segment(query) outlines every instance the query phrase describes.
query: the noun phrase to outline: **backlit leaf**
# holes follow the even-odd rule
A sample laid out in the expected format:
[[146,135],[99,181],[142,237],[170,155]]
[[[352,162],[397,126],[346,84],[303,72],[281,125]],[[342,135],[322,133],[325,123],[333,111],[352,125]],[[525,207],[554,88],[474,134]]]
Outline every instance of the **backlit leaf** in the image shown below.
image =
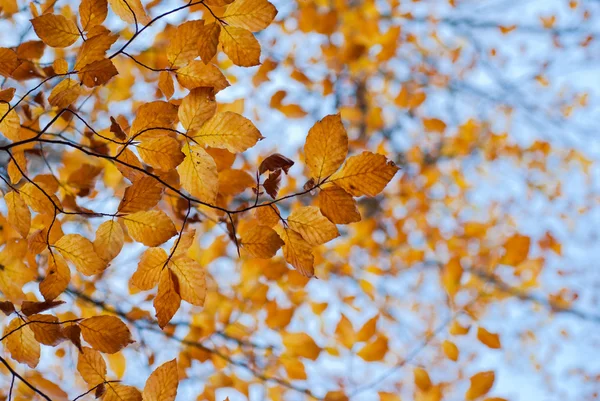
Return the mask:
[[111,354],[117,352],[132,342],[130,332],[126,325],[118,318],[113,316],[97,316],[82,320],[79,324],[83,338],[92,348],[101,352]]

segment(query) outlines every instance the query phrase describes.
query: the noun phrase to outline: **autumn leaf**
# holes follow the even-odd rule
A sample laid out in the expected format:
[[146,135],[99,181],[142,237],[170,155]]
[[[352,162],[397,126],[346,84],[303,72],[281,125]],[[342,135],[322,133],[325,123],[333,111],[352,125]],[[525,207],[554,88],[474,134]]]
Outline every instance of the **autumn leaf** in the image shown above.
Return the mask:
[[204,145],[225,149],[233,153],[242,152],[254,146],[257,142],[263,138],[252,122],[239,114],[232,112],[224,112],[217,114],[206,122],[199,131],[192,136],[197,141]]
[[131,214],[123,218],[124,223],[128,230],[128,233],[134,240],[151,247],[161,245],[176,234],[177,232],[171,219],[163,212],[159,210],[152,210],[150,211],[142,211]]
[[377,361],[382,360],[385,356],[388,350],[388,339],[383,336],[378,336],[372,341],[366,344],[357,354],[361,358],[366,361]]
[[214,64],[206,64],[198,60],[192,60],[189,64],[184,67],[177,70],[176,74],[177,82],[185,88],[191,90],[200,87],[213,87],[216,93],[230,86],[229,83],[221,71]]
[[331,185],[320,190],[319,195],[319,206],[321,213],[333,223],[338,224],[348,224],[360,221],[361,217],[357,204],[353,197],[341,188],[335,185]]
[[[0,75],[7,77],[9,77],[16,68],[18,67],[19,63],[17,55],[12,49],[4,48],[0,48]],[[4,112],[1,114],[4,115]]]
[[120,253],[124,243],[124,233],[119,223],[113,220],[109,220],[101,224],[96,231],[96,237],[93,243],[94,249],[97,255],[102,259],[106,261],[110,261],[116,257]]
[[495,373],[492,371],[484,371],[486,372],[481,372],[474,375],[470,378],[470,386],[465,396],[465,400],[474,400],[488,393],[491,389],[494,383],[495,379]]
[[59,255],[55,254],[50,257],[48,263],[48,268],[46,272],[46,275],[39,285],[40,292],[46,301],[53,300],[65,291],[71,279],[71,273],[66,261]]
[[92,388],[106,381],[107,367],[105,362],[100,352],[88,347],[82,347],[82,352],[79,353],[77,365],[77,369],[81,376],[91,389]]
[[117,352],[132,342],[130,332],[126,325],[118,318],[113,316],[95,316],[79,322],[79,326],[84,340],[94,349],[101,352],[112,354]]
[[327,116],[313,126],[309,131],[304,148],[306,160],[306,164],[310,170],[311,176],[319,182],[333,174],[341,165],[345,159],[348,151],[348,137],[341,120],[341,116],[339,114]]
[[108,0],[111,8],[114,13],[124,21],[131,24],[133,23],[140,24],[147,24],[150,20],[140,0]]
[[259,43],[251,32],[246,29],[232,26],[222,26],[219,39],[224,51],[233,63],[239,66],[249,67],[260,64],[260,59],[261,49]]
[[179,293],[179,281],[177,277],[171,269],[157,270],[160,275],[160,279],[158,283],[158,291],[154,301],[154,306],[159,327],[162,329],[168,324],[179,308],[181,303],[181,297]]
[[149,248],[142,254],[136,271],[133,275],[131,280],[132,284],[139,288],[141,290],[149,290],[155,287],[159,280],[161,271],[167,262],[168,256],[164,249],[160,248]]
[[52,247],[56,249],[64,258],[71,262],[80,273],[88,276],[101,273],[107,266],[107,262],[105,261],[97,254],[91,241],[84,237],[78,234],[67,234],[58,240]]
[[314,274],[314,256],[312,252],[312,246],[298,233],[290,229],[287,228],[283,229],[278,229],[277,231],[284,243],[283,250],[284,257],[286,261],[296,268],[300,274],[311,278]]
[[261,258],[270,258],[274,256],[281,246],[283,246],[283,242],[277,233],[273,229],[266,226],[256,226],[249,230],[242,236],[241,243],[244,248],[254,257]]
[[[30,327],[26,326],[20,327],[25,323],[19,318],[14,318],[5,328],[3,334],[4,339],[3,342],[5,348],[10,354],[13,359],[21,363],[27,364],[32,369],[36,367],[40,358],[40,345],[36,340],[33,332]],[[9,336],[8,334],[12,332]]]
[[108,5],[106,0],[82,0],[79,7],[79,15],[82,28],[83,31],[87,31],[91,27],[102,24],[106,18],[108,13]]
[[17,192],[11,191],[4,196],[8,211],[8,221],[19,233],[23,238],[27,238],[30,230],[31,222],[31,213],[28,207]]
[[193,21],[188,21],[178,26],[166,50],[168,60],[171,67],[176,66],[181,66],[186,64],[198,56],[199,52],[197,46],[197,39],[201,33],[204,25],[204,20],[191,20]]
[[337,185],[353,196],[375,196],[380,193],[394,176],[399,168],[392,162],[387,160],[383,155],[367,152],[363,152],[361,155],[350,157],[341,169],[331,176],[329,180]]
[[165,363],[154,370],[146,382],[142,395],[144,401],[174,401],[176,397],[178,384],[179,380],[177,368],[177,361],[174,359]]
[[149,210],[158,204],[158,203],[162,197],[164,188],[160,185],[158,181],[152,177],[141,177],[140,179],[135,181],[132,185],[126,188],[118,208],[118,212],[122,214],[126,214]]
[[453,342],[446,340],[445,340],[442,345],[442,350],[443,348],[444,353],[449,359],[453,361],[457,361],[459,356],[459,352],[458,348]]
[[320,354],[321,350],[315,342],[312,337],[305,333],[283,333],[282,336],[283,344],[287,351],[292,355],[306,358],[310,360],[316,360]]
[[183,99],[178,110],[178,116],[183,126],[188,131],[198,130],[199,128],[216,113],[217,106],[212,88],[199,87],[191,90],[189,94]]
[[196,261],[186,256],[182,256],[169,262],[169,269],[174,273],[178,280],[179,286],[179,293],[182,299],[194,305],[203,306],[206,295],[206,281],[204,268]]
[[134,387],[125,385],[118,383],[107,383],[106,392],[101,400],[106,401],[142,401],[142,394]]
[[502,348],[498,334],[492,333],[488,331],[482,327],[478,327],[477,336],[478,340],[489,347],[489,348],[496,349]]
[[256,32],[265,29],[273,20],[277,14],[277,10],[271,3],[266,0],[237,0],[228,6],[223,16],[223,20],[232,26],[246,29],[252,32]]
[[31,20],[35,32],[42,41],[49,46],[61,48],[67,47],[75,43],[80,36],[76,25],[73,21],[69,20],[64,16],[59,14],[45,14]]
[[307,206],[294,210],[286,220],[292,229],[300,234],[310,245],[318,245],[323,244],[339,236],[339,233],[336,226],[324,216],[321,213],[318,207],[314,206]]
[[219,186],[219,182],[216,164],[210,155],[201,146],[186,146],[183,150],[185,155],[185,159],[177,169],[180,177],[181,186],[193,196],[204,202],[211,204],[215,204]]
[[203,62],[207,64],[216,56],[217,51],[221,29],[220,23],[212,22],[213,23],[206,24],[200,28],[200,31],[197,36],[198,38],[198,52]]

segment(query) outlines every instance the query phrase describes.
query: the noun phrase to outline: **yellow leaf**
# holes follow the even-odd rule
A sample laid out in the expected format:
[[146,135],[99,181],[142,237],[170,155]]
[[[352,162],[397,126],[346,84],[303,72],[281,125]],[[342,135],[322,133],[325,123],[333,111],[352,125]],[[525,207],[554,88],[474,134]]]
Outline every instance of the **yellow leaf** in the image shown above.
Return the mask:
[[65,260],[59,254],[54,254],[49,257],[47,273],[45,278],[40,283],[39,288],[42,295],[46,301],[51,301],[57,297],[65,291],[70,281],[71,275],[70,270]]
[[24,326],[17,330],[16,329],[23,325],[25,322],[19,318],[15,318],[5,327],[3,335],[4,336],[11,332],[14,332],[7,337],[3,341],[5,349],[9,352],[12,358],[18,362],[27,364],[32,369],[36,367],[39,361],[40,355],[40,345],[35,339],[34,334],[30,327]]
[[460,336],[465,335],[469,332],[470,328],[470,326],[463,326],[458,322],[456,320],[452,322],[452,323],[449,330],[450,334]]
[[159,281],[161,271],[167,262],[168,256],[164,249],[160,248],[149,248],[142,254],[136,272],[132,275],[131,283],[141,290],[149,290],[155,287],[155,286]]
[[488,393],[492,387],[494,383],[495,379],[495,373],[492,371],[484,371],[476,374],[470,378],[470,386],[465,396],[466,400],[470,401],[478,398]]
[[113,220],[109,220],[101,224],[96,231],[96,237],[93,243],[94,248],[99,257],[108,262],[114,259],[120,252],[124,243],[124,234],[120,224]]
[[170,269],[165,269],[163,270],[158,270],[160,277],[157,294],[154,300],[154,307],[156,311],[156,316],[160,328],[164,328],[168,323],[180,307],[181,297],[179,294],[179,285],[177,277]]
[[79,7],[79,14],[82,27],[82,30],[85,31],[94,26],[99,25],[103,23],[107,16],[108,10],[107,0],[82,0]]
[[118,208],[118,213],[123,214],[127,214],[150,209],[157,205],[162,197],[164,188],[157,180],[152,177],[145,176],[137,180],[130,186],[125,189],[123,197]]
[[270,227],[274,227],[280,220],[280,214],[278,209],[276,205],[273,204],[269,205],[258,207],[254,210],[254,215],[258,222],[258,224]]
[[57,317],[52,315],[35,314],[30,316],[29,317],[29,322],[34,322],[29,325],[34,334],[35,340],[44,345],[55,346],[65,339],[65,337],[62,331],[61,327],[58,323],[59,321]]
[[312,252],[312,246],[307,241],[303,239],[301,235],[291,229],[286,228],[282,230],[279,226],[277,231],[284,242],[283,251],[284,257],[288,263],[298,270],[299,273],[310,278],[314,275],[314,256]]
[[177,108],[172,104],[162,101],[153,101],[155,102],[145,103],[136,110],[136,117],[131,127],[129,137],[138,139],[157,138],[167,137],[172,133],[167,130],[162,130],[159,128],[164,128],[171,129],[177,117]]
[[163,136],[161,137],[153,138],[146,140],[137,145],[138,152],[142,160],[151,166],[155,168],[167,171],[171,170],[178,166],[184,159],[184,155],[181,150],[181,143],[176,139],[169,136]]
[[176,397],[179,380],[177,365],[177,361],[174,359],[165,363],[152,372],[145,385],[142,395],[143,401],[174,401]]
[[[7,77],[9,77],[12,73],[19,65],[18,57],[15,51],[11,49],[5,48],[0,48],[0,75]],[[2,112],[0,115],[5,115]]]
[[177,70],[176,74],[177,80],[183,87],[190,90],[199,87],[213,87],[216,93],[226,88],[230,85],[220,69],[213,64],[206,64],[198,60],[193,60],[186,66]]
[[17,192],[12,191],[3,196],[7,206],[8,216],[8,221],[23,238],[27,238],[31,225],[31,213],[26,203],[25,203]]
[[76,24],[62,15],[48,14],[44,14],[31,20],[34,29],[38,37],[48,46],[61,48],[69,46],[76,42],[80,36]]
[[206,285],[205,272],[198,262],[186,256],[185,256],[169,261],[169,267],[177,277],[179,285],[179,293],[182,299],[194,305],[203,306],[206,295]]
[[72,262],[76,269],[81,273],[87,276],[98,274],[105,270],[107,267],[107,262],[103,260],[96,254],[92,242],[86,238],[78,234],[67,234],[60,238],[53,246],[53,248],[57,249],[63,257]]
[[501,260],[501,263],[512,266],[516,266],[522,262],[527,259],[529,253],[530,243],[530,238],[526,236],[515,234],[507,240],[504,246],[505,253]]
[[179,174],[181,186],[194,197],[209,204],[215,204],[219,186],[218,176],[216,164],[210,155],[200,146],[184,147],[185,158],[177,170]]
[[356,341],[356,335],[351,322],[343,313],[336,327],[335,333],[338,340],[340,342],[348,349],[350,350]]
[[488,331],[482,327],[478,327],[477,336],[478,340],[489,347],[493,349],[497,349],[501,348],[501,343],[498,334],[492,333]]
[[321,352],[321,348],[316,344],[312,337],[305,333],[283,333],[282,336],[283,344],[287,351],[292,355],[306,358],[312,360],[316,360]]
[[392,161],[388,161],[385,156],[364,151],[361,155],[350,157],[342,168],[330,177],[330,181],[341,187],[353,196],[375,196],[380,193],[394,176],[399,169]]
[[61,207],[60,201],[58,199],[55,195],[41,184],[28,182],[20,188],[20,193],[21,199],[35,211],[39,213],[46,214],[52,216],[56,213],[55,205]]
[[117,352],[132,342],[130,332],[126,325],[118,318],[113,316],[96,316],[81,321],[79,325],[84,340],[91,345],[92,348],[101,352],[111,354]]
[[110,59],[102,59],[91,63],[82,68],[79,74],[81,82],[86,86],[90,88],[106,84],[110,79],[118,74],[118,71]]
[[147,246],[154,247],[162,244],[178,233],[177,232],[173,223],[169,217],[163,212],[159,210],[152,210],[150,211],[141,211],[127,216],[123,218],[124,222],[129,234],[135,241],[140,242]]
[[272,258],[283,244],[283,242],[277,233],[272,228],[265,226],[261,226],[259,225],[252,228],[242,235],[241,242],[242,246],[254,257],[259,258],[266,258],[264,259]]
[[214,23],[207,24],[202,27],[198,36],[198,51],[201,58],[204,63],[207,64],[213,59],[217,52],[219,42],[219,38],[221,30],[221,24],[217,22],[212,22]]
[[105,362],[100,352],[88,347],[83,347],[78,357],[77,370],[88,385],[91,388],[106,381],[107,367]]
[[341,188],[335,185],[331,185],[320,190],[319,195],[319,206],[321,213],[333,223],[338,224],[348,224],[353,222],[357,222],[361,220],[361,216],[358,210],[357,204],[353,197]]
[[137,157],[132,151],[127,148],[119,148],[117,151],[117,158],[118,162],[116,165],[117,168],[125,178],[132,182],[136,181],[143,177],[147,177],[148,176],[144,173],[144,169],[141,163]]
[[124,21],[128,23],[147,24],[150,20],[140,0],[109,0],[109,3],[114,13]]
[[457,361],[459,356],[459,352],[458,348],[453,342],[446,340],[445,340],[442,345],[443,350],[445,354],[449,359],[453,361]]
[[64,59],[56,59],[53,64],[53,68],[56,74],[66,74],[68,71],[68,64],[66,60]]
[[323,399],[325,401],[349,401],[349,399],[347,395],[342,391],[337,390],[339,391],[328,391]]
[[377,323],[379,319],[379,315],[377,315],[367,321],[359,331],[357,334],[357,341],[367,341],[376,333]]
[[[142,396],[140,392],[135,387],[124,385],[117,383],[106,383],[107,389],[101,401],[142,401]],[[125,1],[123,0],[117,0],[120,1]]]
[[454,296],[460,287],[460,283],[463,273],[463,269],[460,262],[460,258],[454,257],[445,265],[442,271],[442,275],[441,279],[444,288],[450,297]]
[[284,357],[280,359],[284,368],[289,379],[294,380],[306,380],[307,376],[306,374],[304,365],[302,361],[294,357]]
[[173,36],[166,49],[167,57],[171,67],[178,67],[186,64],[195,58],[199,55],[197,44],[198,38],[201,34],[201,30],[204,25],[204,20],[191,20],[179,25],[175,31]]
[[[9,109],[9,103],[0,103],[0,118],[4,117],[0,124],[0,132],[7,138],[13,141],[17,141],[21,139],[19,135],[21,121],[19,116],[14,109]],[[0,69],[2,66],[0,63]],[[0,54],[1,57],[1,51]]]
[[159,74],[158,86],[163,94],[167,99],[171,98],[174,94],[174,89],[175,91],[173,80],[171,74],[167,71],[161,71]]
[[428,391],[432,387],[432,383],[429,375],[427,371],[422,368],[418,367],[413,370],[415,385],[422,391]]
[[74,70],[80,71],[85,67],[97,61],[104,60],[106,52],[118,38],[118,35],[112,35],[109,33],[102,33],[87,39],[82,45],[80,49],[75,63]]
[[378,361],[382,360],[385,356],[388,350],[388,340],[384,335],[379,335],[372,341],[366,344],[357,354],[360,357],[367,362]]
[[340,114],[327,116],[313,126],[308,133],[304,149],[306,160],[306,164],[310,171],[312,176],[318,183],[332,174],[337,170],[346,158],[348,150],[348,137],[345,129],[342,123]]
[[277,14],[277,10],[271,3],[266,0],[236,0],[233,4],[229,5],[223,16],[223,18],[229,25],[246,29],[250,31],[255,32],[265,29],[273,20]]
[[302,236],[310,245],[318,245],[323,244],[339,236],[339,233],[336,226],[330,221],[322,215],[318,207],[314,206],[306,206],[297,209],[292,212],[287,219],[289,226],[295,231],[302,235]]
[[233,63],[239,66],[249,67],[261,64],[260,61],[261,48],[259,43],[251,32],[246,29],[232,26],[222,26],[219,39],[224,51]]
[[442,120],[435,118],[427,119],[429,118],[424,118],[422,121],[424,127],[426,131],[431,132],[437,132],[442,133],[446,130],[446,125]]
[[255,185],[255,180],[250,174],[243,170],[233,169],[225,169],[219,173],[219,193],[225,196],[236,195]]
[[182,101],[178,111],[178,117],[184,128],[188,131],[197,130],[208,120],[215,114],[217,108],[217,104],[215,100],[214,92],[212,88],[201,87],[193,89],[190,92]]
[[227,149],[231,152],[242,152],[255,145],[259,140],[263,139],[262,135],[250,120],[236,113],[228,112],[219,113],[207,121],[197,133],[192,137],[202,144],[217,148]]

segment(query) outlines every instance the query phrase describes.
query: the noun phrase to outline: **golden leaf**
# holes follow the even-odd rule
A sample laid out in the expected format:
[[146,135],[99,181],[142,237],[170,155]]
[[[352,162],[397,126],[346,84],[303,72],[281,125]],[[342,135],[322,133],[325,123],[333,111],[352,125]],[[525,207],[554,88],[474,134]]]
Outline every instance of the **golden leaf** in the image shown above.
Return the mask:
[[45,278],[40,283],[39,288],[42,295],[46,301],[53,300],[65,291],[70,281],[71,273],[66,261],[58,254],[54,254],[49,257],[47,273]]
[[181,151],[181,143],[176,139],[169,136],[162,136],[142,141],[137,147],[138,152],[142,160],[151,166],[166,171],[172,170],[183,161],[185,156]]
[[101,259],[96,253],[92,242],[86,238],[78,234],[67,234],[58,240],[52,247],[58,250],[62,256],[71,262],[79,272],[87,276],[98,274],[105,270],[107,267],[107,262]]
[[123,218],[124,222],[129,234],[135,241],[140,242],[147,246],[154,247],[162,244],[178,233],[171,219],[163,212],[159,210],[152,210],[150,211],[141,211],[127,216]]
[[145,103],[136,110],[136,117],[132,124],[129,135],[130,138],[134,138],[141,140],[151,138],[161,138],[172,134],[167,130],[161,130],[161,128],[171,129],[177,117],[177,108],[172,104],[162,101],[156,101]]
[[[19,65],[18,57],[15,51],[11,49],[5,48],[0,48],[0,75],[7,77],[9,77],[12,73]],[[0,115],[4,115],[3,111]]]
[[44,14],[31,20],[35,32],[42,41],[49,46],[61,48],[69,46],[76,42],[80,35],[75,23],[62,15],[48,14]]
[[321,213],[333,223],[338,224],[347,224],[360,221],[361,217],[357,204],[353,197],[341,188],[335,185],[330,185],[320,190],[319,195],[319,206]]
[[77,365],[77,370],[90,388],[97,386],[97,385],[106,381],[107,367],[105,362],[100,352],[88,347],[82,347],[82,351],[79,353]]
[[488,393],[492,387],[494,383],[495,379],[495,373],[492,371],[484,371],[486,372],[481,372],[474,375],[470,378],[470,386],[465,396],[465,400],[471,401],[476,399]]
[[229,112],[219,113],[206,122],[198,132],[193,135],[194,139],[202,144],[217,148],[223,148],[235,153],[242,152],[255,145],[259,140],[263,139],[261,134],[251,121],[237,113]]
[[364,360],[369,362],[374,361],[378,361],[382,360],[385,356],[388,350],[388,340],[385,336],[381,335],[376,337],[373,341],[369,342],[356,354]]
[[223,20],[227,22],[230,25],[236,27],[244,28],[252,32],[256,32],[265,29],[273,20],[277,14],[277,10],[271,3],[266,0],[237,0],[228,6],[223,16]]
[[[105,393],[101,401],[142,401],[142,394],[135,387],[119,384],[121,383],[107,383],[106,393]],[[123,0],[116,0],[119,1],[125,1]]]
[[452,342],[447,340],[445,340],[442,345],[443,350],[445,355],[451,360],[453,361],[457,361],[459,356],[459,350],[457,346]]
[[154,300],[154,307],[156,311],[156,316],[160,328],[164,328],[169,322],[180,307],[181,297],[179,294],[179,283],[177,277],[170,269],[165,269],[163,270],[158,270],[160,277],[157,294]]
[[305,333],[283,333],[282,336],[283,345],[290,354],[295,356],[302,357],[312,360],[316,360],[321,352],[321,348],[316,344],[312,337]]
[[149,290],[155,287],[159,280],[161,271],[167,262],[168,256],[164,249],[160,248],[148,248],[142,255],[136,271],[133,275],[131,280],[132,284],[141,290]]
[[34,322],[28,325],[33,332],[35,338],[39,343],[50,346],[55,346],[65,339],[57,317],[52,315],[35,314],[30,316],[29,317],[29,322]]
[[177,170],[179,174],[181,186],[193,196],[204,202],[211,204],[215,204],[219,186],[218,175],[215,162],[209,154],[200,146],[186,147],[184,149],[185,158]]
[[201,34],[201,30],[204,25],[204,20],[191,20],[179,25],[175,31],[173,36],[166,49],[167,57],[171,67],[178,67],[188,63],[199,55],[197,44],[198,38]]
[[212,88],[200,87],[191,90],[189,94],[183,99],[178,110],[178,117],[184,128],[188,131],[197,130],[216,113],[217,106]]
[[21,199],[31,207],[36,212],[53,216],[56,210],[54,206],[61,207],[60,202],[57,197],[42,184],[38,183],[34,184],[35,183],[28,182],[20,188]]
[[105,59],[105,53],[119,37],[116,35],[112,35],[108,32],[106,33],[102,33],[87,39],[82,45],[80,49],[75,63],[74,70],[80,71],[86,66],[98,61]]
[[67,78],[54,87],[48,99],[49,103],[53,106],[60,108],[66,108],[77,100],[81,93],[81,87],[78,82],[72,80]]
[[117,352],[132,342],[130,332],[126,325],[118,318],[113,316],[96,316],[81,321],[79,325],[84,340],[91,345],[92,348],[101,352],[111,354]]
[[120,252],[124,243],[124,233],[119,223],[113,220],[109,220],[101,224],[96,231],[96,237],[93,243],[94,248],[99,257],[106,261],[110,261],[116,257]]
[[304,149],[306,160],[306,164],[310,171],[312,177],[316,179],[317,183],[328,177],[338,169],[346,158],[348,150],[348,137],[345,129],[342,123],[340,114],[327,116],[313,126],[308,133]]
[[79,7],[79,16],[83,31],[87,31],[91,27],[102,24],[106,18],[108,11],[108,7],[107,0],[82,0]]
[[364,151],[361,155],[350,157],[342,168],[331,176],[329,181],[334,183],[353,196],[375,196],[380,193],[394,176],[399,168],[392,162],[387,160],[385,156]]
[[302,236],[310,245],[318,245],[323,244],[339,236],[339,233],[336,226],[324,216],[321,213],[318,207],[314,206],[306,206],[297,209],[292,212],[287,219],[289,226],[295,231],[302,235]]
[[169,267],[177,277],[179,285],[179,293],[182,299],[194,305],[203,306],[206,295],[206,285],[205,272],[198,262],[186,256],[182,256],[169,262]]
[[259,43],[251,32],[246,29],[232,26],[223,26],[220,33],[219,39],[224,51],[233,63],[239,66],[249,67],[261,64],[260,61],[261,48]]
[[219,42],[219,38],[221,30],[221,25],[217,22],[212,22],[214,23],[207,24],[202,27],[198,36],[198,52],[202,60],[207,65],[216,55]]
[[32,369],[36,367],[39,361],[40,355],[40,345],[35,339],[34,334],[30,327],[26,326],[21,327],[25,322],[19,318],[15,318],[4,328],[3,336],[5,336],[9,333],[13,332],[3,340],[4,346],[13,359],[21,363],[25,363]]
[[301,235],[291,229],[277,227],[277,231],[284,242],[283,251],[284,257],[286,261],[296,268],[300,274],[311,278],[314,274],[314,256],[312,252],[312,246],[307,241],[303,239]]
[[219,193],[224,196],[237,195],[246,189],[255,186],[255,179],[250,174],[243,170],[233,169],[225,169],[219,173]]
[[477,337],[480,342],[484,344],[493,349],[497,349],[501,348],[501,343],[498,334],[492,333],[488,331],[482,327],[479,327],[477,333]]
[[140,0],[109,0],[109,3],[114,13],[125,22],[132,24],[132,23],[141,24],[147,24],[150,20]]
[[512,266],[516,266],[527,259],[529,253],[530,243],[531,241],[529,237],[517,234],[515,234],[507,240],[504,246],[505,252],[501,260],[501,263]]
[[258,222],[258,224],[270,227],[274,227],[280,220],[280,214],[278,209],[276,205],[272,204],[272,205],[261,206],[254,209],[254,215]]
[[193,60],[186,66],[177,70],[176,74],[177,80],[183,87],[190,90],[199,87],[213,87],[216,93],[230,86],[229,83],[221,71],[213,64],[206,64],[198,60]]
[[167,99],[171,98],[174,94],[174,85],[173,80],[171,74],[167,71],[161,71],[159,74],[158,86],[163,94]]
[[441,279],[444,288],[450,297],[454,296],[460,287],[460,283],[463,273],[463,269],[460,262],[460,258],[454,257],[443,267]]
[[154,370],[146,382],[142,395],[144,401],[174,401],[176,397],[179,380],[177,365],[177,361],[174,359],[165,363]]
[[135,181],[133,184],[125,189],[123,197],[119,205],[118,210],[119,214],[127,214],[136,212],[149,210],[158,204],[163,195],[164,187],[153,177],[144,176]]
[[12,191],[3,196],[7,206],[8,216],[8,221],[23,238],[27,238],[31,225],[31,213],[27,204],[23,201],[18,193],[14,191]]
[[286,372],[289,379],[294,380],[306,380],[307,378],[304,365],[302,361],[298,359],[294,358],[282,358],[281,362]]
[[272,228],[265,226],[261,226],[260,225],[252,228],[242,235],[241,242],[242,246],[254,257],[267,259],[274,256],[284,243],[276,232]]

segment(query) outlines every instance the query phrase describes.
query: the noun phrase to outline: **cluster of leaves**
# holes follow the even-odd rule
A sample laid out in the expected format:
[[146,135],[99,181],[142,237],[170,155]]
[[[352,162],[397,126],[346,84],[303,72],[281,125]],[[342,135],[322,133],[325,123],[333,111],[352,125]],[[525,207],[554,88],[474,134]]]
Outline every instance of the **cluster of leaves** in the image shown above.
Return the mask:
[[[562,39],[582,33],[544,16],[538,28],[450,16],[462,5],[395,1],[278,1],[256,0],[191,0],[175,6],[171,1],[110,0],[42,1],[19,7],[16,0],[0,0],[1,22],[25,32],[2,35],[15,45],[0,48],[0,172],[3,200],[0,204],[0,309],[4,313],[0,370],[6,378],[0,398],[60,400],[100,397],[104,400],[170,400],[191,394],[203,400],[223,400],[218,391],[230,387],[249,398],[251,386],[264,388],[265,398],[279,400],[295,396],[333,401],[368,397],[396,401],[405,396],[432,401],[450,398],[505,400],[490,395],[498,372],[474,362],[484,352],[500,353],[512,336],[503,337],[503,327],[482,321],[489,309],[512,297],[581,319],[600,320],[572,306],[578,294],[569,288],[529,293],[542,288],[548,262],[564,251],[555,231],[540,224],[541,236],[524,232],[522,223],[532,211],[525,195],[551,203],[565,197],[555,165],[589,174],[590,161],[579,151],[561,148],[546,140],[516,142],[510,120],[541,115],[541,120],[562,122],[529,105],[519,88],[498,77],[500,92],[475,86],[482,71],[496,78],[495,62],[509,69],[501,48],[481,43],[479,31],[492,32],[507,40],[522,32],[551,37],[558,50]],[[504,176],[523,183],[527,193],[506,198],[504,181],[494,187],[503,197],[489,205],[476,202],[478,187]],[[587,106],[587,94],[563,89],[550,106],[565,118]],[[290,120],[309,130],[301,149],[295,150]],[[529,339],[541,324],[531,313],[531,325],[519,325],[518,334]],[[143,359],[141,368],[149,373],[158,362],[176,357],[153,370],[144,387],[134,351]],[[527,85],[550,87],[545,67]],[[544,213],[571,219],[572,203],[566,212],[548,208]],[[349,368],[341,373],[326,366],[332,359]],[[251,96],[231,101],[235,96],[254,86]],[[584,38],[577,48],[587,49],[592,40]],[[200,368],[210,366],[208,379]]]

